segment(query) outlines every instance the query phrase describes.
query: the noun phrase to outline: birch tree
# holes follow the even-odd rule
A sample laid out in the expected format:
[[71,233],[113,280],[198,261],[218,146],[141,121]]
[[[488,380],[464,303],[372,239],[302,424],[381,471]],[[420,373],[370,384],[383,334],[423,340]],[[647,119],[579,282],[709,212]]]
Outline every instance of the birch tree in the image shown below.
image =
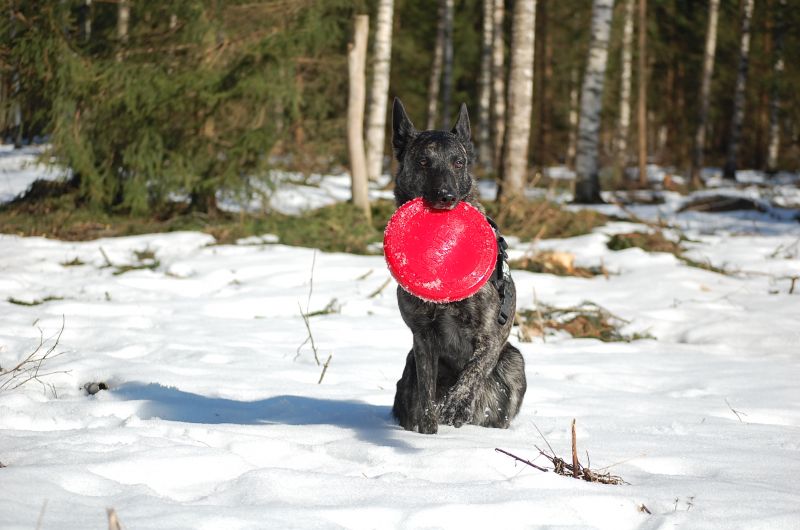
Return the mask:
[[446,0],[439,0],[439,4],[437,20],[437,26],[436,41],[434,46],[432,63],[428,88],[428,100],[426,128],[429,130],[434,129],[438,120],[438,109],[445,42],[445,22],[444,18],[445,4]]
[[478,89],[478,133],[477,137],[478,149],[478,162],[484,170],[490,170],[492,163],[492,150],[490,130],[490,113],[492,82],[492,44],[493,14],[494,0],[483,0],[482,38],[481,43],[481,59]]
[[444,28],[442,82],[442,97],[441,128],[447,130],[450,126],[450,112],[453,90],[453,36],[454,14],[454,0],[444,0]]
[[592,9],[591,38],[587,65],[582,87],[577,146],[576,166],[575,203],[597,203],[601,201],[598,171],[598,151],[601,108],[613,8],[613,0],[594,0]]
[[718,16],[720,0],[710,0],[709,5],[708,26],[706,36],[701,85],[699,97],[700,99],[698,123],[694,139],[691,173],[691,181],[693,186],[698,187],[702,184],[701,179],[704,157],[705,140],[708,118],[711,80],[713,75],[717,35]]
[[392,42],[393,0],[380,0],[376,19],[373,62],[373,74],[368,113],[366,135],[366,143],[367,171],[369,180],[377,180],[382,174],[384,154],[386,122]]
[[723,175],[725,179],[735,179],[738,151],[745,110],[745,93],[749,64],[750,32],[754,4],[754,0],[744,0],[744,8],[742,12],[739,60],[734,98],[734,104],[727,150],[727,155]]
[[632,69],[632,52],[633,32],[634,0],[625,0],[622,54],[621,84],[619,106],[619,124],[615,141],[616,163],[618,172],[623,173],[628,161],[627,150],[627,143],[630,125],[631,105]]
[[566,159],[567,167],[574,168],[577,151],[578,122],[579,114],[579,103],[578,99],[580,86],[578,69],[574,66],[570,73],[570,83],[569,102],[568,123],[569,127]]
[[368,194],[368,184],[363,136],[363,131],[365,96],[365,71],[367,42],[369,19],[368,15],[356,15],[355,21],[353,42],[348,45],[348,57],[349,91],[347,117],[347,133],[351,175],[351,184],[352,198],[354,205],[360,209],[369,221],[371,217]]
[[120,45],[116,57],[119,62],[123,59],[123,46],[128,43],[130,13],[130,0],[119,0],[118,4],[117,21],[117,37]]
[[491,112],[493,144],[493,161],[496,167],[500,165],[505,133],[505,120],[506,98],[504,57],[505,53],[505,47],[503,27],[504,15],[504,0],[493,0],[494,4],[492,19],[493,23],[492,66],[492,105]]
[[647,116],[647,23],[646,13],[647,5],[647,0],[639,0],[638,5],[638,19],[639,24],[638,43],[638,100],[637,104],[638,112],[638,170],[639,184],[643,187],[647,185],[647,141],[648,137]]
[[502,185],[499,191],[502,200],[511,200],[523,196],[528,160],[528,151],[531,128],[534,63],[536,0],[517,0],[514,4],[508,98],[508,116],[504,146],[502,177]]
[[783,48],[786,24],[784,18],[786,14],[786,0],[778,0],[777,11],[774,16],[775,22],[775,41],[773,71],[773,77],[771,85],[770,104],[767,164],[767,172],[774,175],[777,171],[780,140],[780,115],[781,99],[780,88],[784,70]]

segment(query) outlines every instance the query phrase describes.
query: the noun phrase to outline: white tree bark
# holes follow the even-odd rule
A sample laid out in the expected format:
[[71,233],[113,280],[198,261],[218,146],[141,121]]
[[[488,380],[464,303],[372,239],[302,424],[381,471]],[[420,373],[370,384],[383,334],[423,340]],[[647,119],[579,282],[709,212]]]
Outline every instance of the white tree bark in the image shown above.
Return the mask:
[[442,99],[441,128],[445,130],[449,129],[451,117],[450,112],[453,89],[453,36],[454,14],[454,0],[444,0],[444,41],[442,69]]
[[130,6],[130,0],[118,0],[117,23],[117,36],[120,46],[116,54],[116,61],[122,61],[124,54],[122,47],[128,42],[129,34]]
[[493,14],[494,0],[483,0],[482,40],[478,103],[478,132],[477,136],[478,150],[478,163],[487,171],[492,167],[492,150],[490,130],[490,113],[492,82],[492,47],[493,37],[492,33],[493,25]]
[[528,152],[531,128],[534,69],[536,0],[516,0],[513,14],[512,37],[508,98],[508,116],[503,158],[502,185],[500,191],[502,199],[512,199],[523,196],[528,164]]
[[644,187],[647,185],[648,179],[647,173],[648,133],[647,90],[647,49],[646,45],[647,37],[647,20],[646,16],[647,6],[647,0],[638,0],[638,17],[639,21],[638,44],[638,99],[637,103],[638,125],[638,170],[639,184]]
[[379,0],[375,31],[373,66],[373,75],[368,112],[366,135],[367,150],[366,155],[369,180],[376,180],[380,177],[383,167],[388,96],[389,87],[392,35],[393,9],[393,0]]
[[784,37],[786,25],[784,18],[786,14],[786,0],[779,0],[775,22],[775,41],[773,71],[773,75],[770,100],[769,133],[767,163],[767,172],[773,174],[777,172],[780,141],[780,121],[781,99],[780,88],[784,70],[784,60],[783,55]]
[[365,74],[367,41],[369,22],[369,15],[357,15],[355,19],[354,40],[348,46],[349,94],[348,100],[347,125],[348,148],[350,161],[352,198],[354,205],[363,211],[366,218],[371,219],[368,191],[368,184],[363,136],[364,109],[365,103]]
[[437,13],[437,31],[430,76],[428,88],[428,103],[426,128],[429,130],[436,128],[438,113],[438,106],[440,90],[442,71],[443,56],[445,44],[445,0],[439,0],[439,7]]
[[494,139],[493,152],[493,161],[496,167],[500,165],[505,135],[505,120],[506,98],[504,58],[505,50],[503,26],[504,16],[504,0],[494,0],[493,19],[492,70],[492,106],[491,110],[492,130],[492,135]]
[[705,142],[709,108],[711,82],[714,69],[717,34],[718,16],[720,0],[709,0],[709,12],[700,93],[700,102],[698,122],[694,140],[691,174],[691,181],[694,186],[701,186],[701,172],[703,167]]
[[630,125],[631,109],[632,65],[632,57],[634,0],[625,0],[624,11],[624,19],[622,53],[622,61],[621,82],[619,106],[619,125],[616,136],[615,149],[618,169],[623,172],[628,162],[627,143]]
[[570,74],[569,112],[568,117],[569,129],[568,144],[567,149],[566,162],[569,167],[574,168],[577,149],[578,121],[579,115],[578,101],[579,89],[579,76],[577,67],[573,67]]
[[754,4],[754,0],[744,0],[744,8],[741,21],[741,34],[739,63],[734,98],[734,105],[728,146],[726,163],[724,169],[723,177],[727,179],[735,179],[739,143],[745,110],[745,93],[749,64],[750,30]]
[[575,187],[575,203],[592,203],[601,202],[598,172],[598,149],[602,98],[613,7],[613,0],[594,0],[592,9],[591,38],[588,61],[582,87],[577,147],[576,166],[577,179]]

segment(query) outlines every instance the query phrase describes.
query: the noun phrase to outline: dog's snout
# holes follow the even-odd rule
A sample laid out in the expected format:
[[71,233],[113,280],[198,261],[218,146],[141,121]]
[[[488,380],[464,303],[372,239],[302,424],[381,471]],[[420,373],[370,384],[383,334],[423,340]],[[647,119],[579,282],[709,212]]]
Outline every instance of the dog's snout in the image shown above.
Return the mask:
[[454,192],[450,190],[446,189],[442,189],[437,191],[436,198],[436,204],[437,206],[449,209],[453,208],[457,202],[457,198]]

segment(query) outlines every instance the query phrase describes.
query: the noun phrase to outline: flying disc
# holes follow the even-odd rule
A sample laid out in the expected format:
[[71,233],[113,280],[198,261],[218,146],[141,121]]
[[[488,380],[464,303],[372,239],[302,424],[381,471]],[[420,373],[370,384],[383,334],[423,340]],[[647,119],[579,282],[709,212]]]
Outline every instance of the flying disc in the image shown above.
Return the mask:
[[441,210],[430,207],[420,197],[403,204],[394,214],[387,225],[384,238],[384,253],[389,270],[400,286],[413,295],[431,302],[442,303],[458,301],[475,294],[490,278],[497,264],[498,248],[495,234],[484,215],[473,206],[461,201],[453,210]]

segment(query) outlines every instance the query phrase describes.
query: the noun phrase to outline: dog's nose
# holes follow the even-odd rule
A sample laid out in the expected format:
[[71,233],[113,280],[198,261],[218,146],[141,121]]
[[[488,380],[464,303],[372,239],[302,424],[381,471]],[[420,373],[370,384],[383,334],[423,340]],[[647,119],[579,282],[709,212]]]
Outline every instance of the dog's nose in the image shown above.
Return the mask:
[[455,194],[449,190],[439,190],[437,193],[437,203],[448,209],[454,207],[457,201]]

